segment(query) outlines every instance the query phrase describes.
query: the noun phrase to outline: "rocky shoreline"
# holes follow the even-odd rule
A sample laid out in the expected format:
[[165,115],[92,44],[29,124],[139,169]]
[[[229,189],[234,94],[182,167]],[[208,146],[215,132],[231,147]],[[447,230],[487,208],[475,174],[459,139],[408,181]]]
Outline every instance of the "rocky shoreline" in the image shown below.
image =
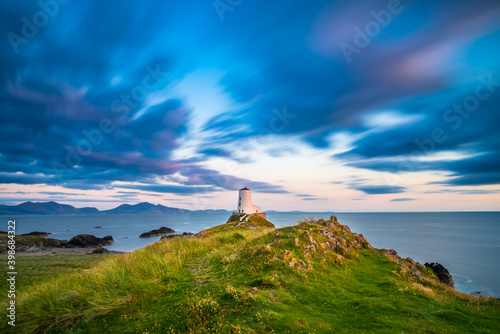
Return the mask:
[[174,233],[176,232],[172,229],[167,227],[162,227],[158,229],[154,229],[148,232],[143,233],[138,237],[141,238],[147,238],[156,236],[160,236]]
[[[111,251],[103,247],[112,244],[114,240],[112,236],[108,235],[101,238],[88,234],[80,234],[75,236],[69,240],[63,240],[51,238],[46,238],[52,233],[35,231],[29,233],[16,235],[16,256],[56,255],[83,254],[122,254],[127,252],[115,251]],[[161,238],[168,238],[192,236],[192,233],[183,233],[182,235],[172,234],[176,232],[166,226],[143,233],[138,237],[143,238],[147,238],[157,236],[164,236]],[[4,257],[8,255],[7,231],[0,231],[0,257]],[[99,225],[94,228],[101,228]]]
[[[102,247],[113,243],[113,237],[109,235],[101,238],[88,234],[80,234],[72,238],[69,241],[50,238],[45,238],[51,233],[43,232],[33,232],[26,234],[21,234],[16,236],[16,256],[52,255],[85,254],[121,254],[125,252],[110,251]],[[7,256],[8,248],[6,233],[0,233],[0,256]]]
[[[115,255],[124,254],[128,252],[116,251],[110,251],[102,253],[94,253],[95,249],[89,248],[53,248],[51,249],[46,249],[44,250],[40,249],[35,251],[25,252],[20,252],[16,253],[16,257],[41,256],[69,255],[101,255],[99,254],[108,255]],[[0,257],[5,257],[9,256],[5,253],[1,253]]]
[[[80,234],[75,236],[68,241],[59,239],[45,238],[52,233],[35,231],[24,234],[20,234],[16,236],[16,256],[60,255],[106,254],[123,254],[128,252],[114,251],[110,251],[102,246],[111,245],[114,241],[112,236],[108,235],[101,238],[88,234]],[[399,257],[396,251],[391,249],[376,249],[368,244],[369,248],[379,251],[393,260],[406,269],[409,275],[420,276],[420,269],[427,268],[433,271],[440,282],[454,289],[455,287],[454,281],[452,276],[447,269],[438,263],[426,263],[423,265],[414,261],[410,258],[403,259]],[[196,234],[185,232],[181,234],[175,234],[174,230],[167,227],[163,227],[146,232],[140,235],[139,238],[147,238],[161,235],[160,242],[167,239],[180,238],[205,237],[211,229],[225,229],[237,227],[248,228],[258,228],[253,223],[249,226],[245,226],[233,215],[225,224],[206,230],[201,231]],[[8,247],[7,238],[7,232],[0,230],[0,257],[7,257]],[[360,245],[367,244],[366,238],[361,234],[353,233],[355,243]],[[331,226],[340,225],[336,217],[330,216]],[[273,224],[265,220],[269,225],[264,224],[263,226],[274,227]],[[327,224],[323,219],[318,219],[318,223]],[[351,231],[347,226],[341,225],[344,230]]]

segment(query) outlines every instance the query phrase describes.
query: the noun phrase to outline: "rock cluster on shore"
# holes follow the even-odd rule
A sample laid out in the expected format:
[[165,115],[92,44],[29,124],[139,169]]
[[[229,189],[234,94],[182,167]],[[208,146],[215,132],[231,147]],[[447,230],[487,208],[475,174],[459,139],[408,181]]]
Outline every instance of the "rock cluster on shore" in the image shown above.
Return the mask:
[[453,278],[452,277],[448,270],[441,265],[442,264],[432,262],[430,264],[426,262],[424,265],[429,268],[435,273],[438,278],[440,282],[453,288],[455,287]]
[[[80,234],[74,237],[69,241],[43,237],[50,234],[46,232],[34,232],[16,236],[16,252],[21,253],[25,252],[29,253],[49,251],[58,248],[86,248],[101,247],[107,245],[111,245],[113,241],[113,237],[109,235],[102,238],[96,237],[94,235],[84,234]],[[7,242],[2,242],[0,245],[0,254],[3,254],[7,252]]]
[[27,236],[47,236],[52,234],[53,233],[45,232],[33,231],[35,232],[25,233],[27,234],[22,234],[20,235]]
[[163,235],[160,240],[160,241],[166,239],[171,239],[177,237],[191,237],[195,235],[193,233],[189,233],[185,232],[181,234],[177,234]]
[[176,232],[172,229],[167,227],[162,227],[158,229],[154,229],[148,232],[143,233],[138,237],[142,238],[146,238],[163,235],[174,233]]
[[101,246],[99,246],[91,252],[93,253],[91,254],[105,254],[109,253],[109,250]]
[[83,248],[99,246],[107,245],[111,245],[113,241],[113,237],[109,235],[102,238],[95,237],[94,235],[84,234],[80,234],[74,237],[68,242],[66,247],[70,247]]

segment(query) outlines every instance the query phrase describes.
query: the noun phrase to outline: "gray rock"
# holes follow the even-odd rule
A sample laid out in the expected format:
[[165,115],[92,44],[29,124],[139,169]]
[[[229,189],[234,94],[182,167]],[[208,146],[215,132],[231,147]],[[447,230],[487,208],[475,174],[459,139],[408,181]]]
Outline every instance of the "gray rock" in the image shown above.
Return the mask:
[[105,254],[110,253],[108,252],[110,251],[105,248],[101,246],[99,246],[91,253],[94,254]]
[[193,233],[189,233],[185,232],[181,234],[179,234],[163,235],[160,241],[164,239],[171,239],[177,237],[181,237],[186,238],[195,236],[194,235]]
[[94,235],[85,234],[81,234],[74,237],[68,242],[67,247],[77,248],[82,247],[82,248],[91,247],[101,246],[105,245],[109,245],[113,242],[113,238],[110,236],[106,236],[103,238],[99,238],[94,236]]
[[152,230],[148,232],[142,233],[140,236],[140,238],[145,238],[163,235],[174,233],[176,232],[174,230],[167,227],[160,227],[162,228]]
[[27,249],[26,252],[31,252],[29,253],[36,252],[42,252],[43,250],[41,248],[37,247],[31,247]]
[[440,264],[438,263],[425,263],[424,265],[429,268],[431,268],[438,278],[440,282],[453,288],[455,287],[454,282],[452,276],[446,268]]

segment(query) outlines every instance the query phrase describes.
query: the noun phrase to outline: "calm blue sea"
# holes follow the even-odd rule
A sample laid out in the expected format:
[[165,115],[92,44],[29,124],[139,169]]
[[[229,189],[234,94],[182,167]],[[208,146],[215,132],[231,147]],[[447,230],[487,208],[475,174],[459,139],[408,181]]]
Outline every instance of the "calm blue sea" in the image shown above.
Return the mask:
[[[374,247],[395,249],[402,257],[410,257],[419,262],[438,262],[445,266],[453,275],[458,290],[465,292],[479,291],[484,294],[500,296],[500,212],[458,212],[454,213],[335,213],[340,222],[349,226],[353,232],[362,233]],[[173,228],[177,233],[188,232],[196,233],[206,228],[224,223],[229,218],[226,214],[208,215],[193,214],[189,215],[131,216],[16,216],[17,234],[38,231],[52,232],[52,238],[67,239],[82,233],[93,234],[100,237],[111,234],[115,241],[109,250],[130,251],[159,240],[160,237],[140,239],[139,234],[163,226]],[[298,219],[306,217],[327,218],[334,213],[269,213],[267,218],[278,227],[294,224]],[[7,220],[12,217],[3,217],[3,230],[7,230]],[[95,230],[96,225],[103,227]]]

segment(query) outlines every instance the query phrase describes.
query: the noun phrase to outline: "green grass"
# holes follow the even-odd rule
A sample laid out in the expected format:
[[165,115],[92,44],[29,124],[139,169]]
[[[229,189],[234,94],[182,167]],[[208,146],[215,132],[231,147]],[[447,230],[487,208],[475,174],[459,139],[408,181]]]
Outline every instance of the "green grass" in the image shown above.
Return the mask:
[[233,229],[256,228],[274,228],[275,226],[270,222],[262,217],[257,215],[251,215],[246,222],[245,219],[249,214],[233,214],[228,220],[225,224],[219,225],[200,232],[201,235],[204,236],[211,233],[216,233]]
[[[77,273],[83,273],[103,260],[108,255],[49,255],[47,256],[20,256],[16,257],[16,271],[19,273],[16,276],[16,289],[21,292],[34,284],[39,284],[46,281],[52,281],[63,275]],[[0,276],[0,291],[6,291],[8,286],[6,270]],[[1,294],[0,300],[5,301],[7,294]],[[7,261],[6,257],[0,258],[6,266]]]
[[60,274],[58,278],[29,283],[19,294],[18,320],[16,330],[20,333],[68,332],[77,333],[329,333],[335,332],[348,333],[364,332],[387,333],[498,333],[500,317],[500,304],[497,298],[475,297],[457,292],[440,284],[433,273],[420,266],[400,265],[381,252],[373,249],[360,237],[341,225],[328,221],[312,222],[306,221],[296,226],[279,229],[270,228],[248,229],[222,225],[202,238],[176,238],[159,242],[132,253],[114,257],[104,257],[88,271]]
[[274,225],[264,218],[260,216],[256,215],[255,216],[251,216],[248,221],[248,225],[253,225],[259,227],[274,227]]

